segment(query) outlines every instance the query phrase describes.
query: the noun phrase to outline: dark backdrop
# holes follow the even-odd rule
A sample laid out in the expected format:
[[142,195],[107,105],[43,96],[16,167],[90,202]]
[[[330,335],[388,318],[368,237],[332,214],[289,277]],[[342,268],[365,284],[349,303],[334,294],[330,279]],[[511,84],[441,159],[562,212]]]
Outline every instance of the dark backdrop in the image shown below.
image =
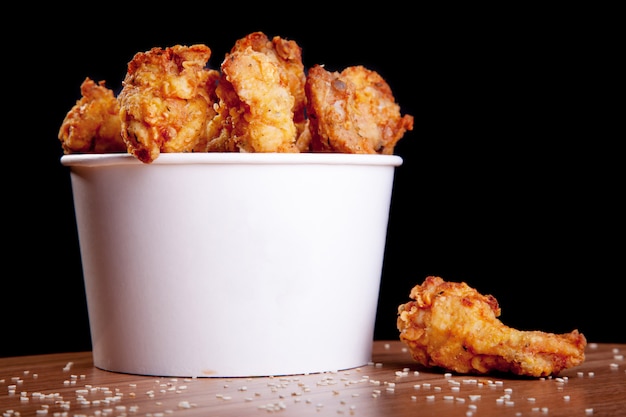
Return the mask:
[[69,175],[60,164],[61,148],[56,134],[65,115],[80,96],[79,88],[86,75],[118,90],[133,53],[157,46],[204,43],[214,50],[210,64],[216,68],[235,40],[255,30],[295,40],[302,47],[305,66],[323,62],[330,71],[358,64],[377,70],[389,83],[402,110],[415,116],[415,130],[406,134],[395,150],[405,161],[396,171],[375,335],[377,339],[397,339],[396,309],[407,300],[411,288],[431,274],[453,281],[464,281],[484,293],[495,295],[502,308],[502,322],[521,329],[567,332],[577,328],[595,342],[625,342],[623,296],[618,287],[623,275],[623,165],[617,146],[623,137],[623,128],[610,128],[618,113],[608,99],[613,93],[613,55],[607,45],[614,27],[602,22],[607,15],[586,10],[427,10],[421,6],[409,11],[391,3],[372,10],[306,5],[301,12],[289,8],[254,11],[245,6],[175,9],[162,12],[148,9],[109,6],[92,12],[37,9],[37,13],[59,16],[46,24],[34,23],[33,9],[11,17],[19,23],[4,39],[4,105],[5,145],[4,184],[4,270],[1,291],[3,317],[0,356],[90,349],[89,330]]

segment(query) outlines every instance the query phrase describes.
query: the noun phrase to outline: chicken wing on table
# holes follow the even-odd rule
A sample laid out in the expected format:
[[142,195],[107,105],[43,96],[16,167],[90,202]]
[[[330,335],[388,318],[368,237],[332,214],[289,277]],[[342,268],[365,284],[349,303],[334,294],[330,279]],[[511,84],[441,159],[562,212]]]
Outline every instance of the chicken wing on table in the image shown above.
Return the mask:
[[582,364],[585,359],[586,338],[576,330],[565,334],[556,334],[537,331],[522,331],[504,325],[498,318],[501,310],[496,299],[490,295],[483,295],[465,283],[447,282],[440,277],[428,276],[423,283],[411,289],[410,298],[414,300],[398,306],[397,325],[401,339],[408,347],[414,360],[427,367],[438,367],[463,374],[486,374],[492,372],[508,372],[522,376],[539,377],[557,374],[562,370]]

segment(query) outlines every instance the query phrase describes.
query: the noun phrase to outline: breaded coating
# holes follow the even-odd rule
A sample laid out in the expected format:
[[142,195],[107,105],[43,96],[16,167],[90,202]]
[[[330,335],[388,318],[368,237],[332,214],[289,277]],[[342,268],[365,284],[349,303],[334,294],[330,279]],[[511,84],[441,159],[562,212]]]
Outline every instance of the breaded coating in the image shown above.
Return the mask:
[[310,124],[311,136],[311,150],[315,152],[355,153],[360,154],[393,154],[395,145],[403,136],[405,132],[413,129],[414,118],[410,115],[401,115],[400,108],[395,102],[390,86],[378,73],[361,66],[346,67],[342,72],[330,72],[320,65],[314,65],[308,71],[305,89],[307,100],[307,112]]
[[262,32],[252,32],[236,41],[217,70],[209,68],[210,48],[202,43],[189,46],[155,47],[147,51],[136,53],[128,63],[122,89],[117,98],[102,83],[96,84],[88,78],[81,88],[84,96],[67,114],[58,134],[65,153],[97,153],[128,152],[144,163],[151,163],[162,153],[207,152],[257,152],[290,153],[312,152],[394,154],[394,148],[406,131],[413,130],[413,116],[401,114],[387,82],[377,73],[360,66],[349,67],[340,72],[327,72],[322,65],[316,65],[307,72],[302,61],[302,49],[295,41],[275,36],[270,39]]
[[215,116],[214,106],[216,81],[219,77],[219,72],[208,68],[207,64],[212,52],[207,45],[197,44],[190,46],[177,45],[165,48],[155,47],[148,51],[137,53],[128,64],[127,74],[123,82],[123,87],[118,97],[120,104],[120,116],[122,123],[122,135],[129,151],[141,161],[145,163],[151,163],[163,152],[193,152],[205,140],[207,123]]
[[419,363],[427,367],[437,367],[463,374],[486,374],[492,372],[509,372],[520,376],[541,377],[558,374],[562,370],[582,364],[585,359],[586,338],[576,330],[566,334],[556,334],[537,331],[520,331],[504,325],[498,318],[501,312],[497,301],[492,295],[483,295],[464,283],[447,282],[440,277],[428,276],[423,283],[411,289],[410,298],[414,300],[399,306],[397,324],[401,339],[408,347],[413,358]]
[[80,153],[118,153],[127,152],[127,148],[121,134],[121,121],[119,115],[119,104],[114,92],[105,86],[104,79],[98,83],[87,77],[80,86],[81,97],[66,115],[61,125],[58,136],[65,154]]
[[[214,119],[209,127],[209,145],[206,151],[265,152],[301,152],[296,142],[307,126],[305,118],[306,98],[303,90],[306,78],[302,61],[301,48],[293,41],[275,37],[271,40],[262,32],[254,32],[238,40],[226,56],[221,65],[221,75],[216,92],[219,98],[218,117]],[[303,148],[308,148],[308,143]]]

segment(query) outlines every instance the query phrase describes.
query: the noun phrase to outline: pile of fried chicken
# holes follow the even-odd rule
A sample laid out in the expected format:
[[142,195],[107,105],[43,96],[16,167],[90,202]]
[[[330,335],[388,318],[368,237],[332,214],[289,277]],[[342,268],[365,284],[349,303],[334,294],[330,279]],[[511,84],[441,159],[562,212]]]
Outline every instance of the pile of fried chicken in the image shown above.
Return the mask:
[[218,70],[207,67],[212,50],[202,43],[190,46],[155,47],[148,51],[137,53],[128,64],[127,71],[118,97],[101,81],[97,83],[87,77],[81,85],[81,97],[65,116],[58,134],[65,154],[123,152],[131,154],[144,163],[151,163],[163,152],[327,152],[373,154],[392,154],[396,144],[406,132],[413,129],[413,116],[401,114],[388,83],[376,72],[361,66],[346,67],[342,72],[330,72],[321,65],[314,65],[306,71],[302,59],[302,50],[296,42],[276,36],[271,39],[261,32],[254,32],[238,40],[225,57]]
[[496,299],[490,295],[483,295],[465,283],[450,282],[436,276],[428,276],[423,283],[412,288],[409,296],[412,300],[398,307],[397,325],[401,339],[409,349],[414,360],[427,367],[436,367],[462,374],[483,374],[498,372],[530,377],[541,377],[558,374],[562,370],[582,364],[585,359],[586,337],[577,330],[564,334],[556,334],[537,331],[522,331],[506,326],[498,319],[501,310]]

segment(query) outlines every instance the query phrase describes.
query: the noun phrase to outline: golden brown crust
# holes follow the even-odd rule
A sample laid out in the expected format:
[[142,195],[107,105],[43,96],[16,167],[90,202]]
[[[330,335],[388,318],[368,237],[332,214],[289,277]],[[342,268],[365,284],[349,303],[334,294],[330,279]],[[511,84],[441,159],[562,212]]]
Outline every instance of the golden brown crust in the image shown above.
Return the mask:
[[548,376],[583,363],[585,359],[586,338],[576,330],[566,334],[555,334],[538,331],[521,331],[506,326],[497,318],[500,314],[500,308],[496,299],[490,295],[482,295],[465,283],[446,282],[440,277],[430,276],[411,290],[410,296],[414,301],[399,305],[397,324],[401,339],[409,348],[413,358],[425,367],[438,367],[460,373],[484,374],[496,371],[534,377]]
[[137,54],[129,61],[121,92],[117,98],[103,84],[85,83],[83,98],[68,114],[58,133],[65,152],[86,153],[128,152],[144,163],[152,163],[162,152],[282,152],[286,153],[317,152],[393,154],[396,144],[406,132],[413,129],[413,116],[401,114],[388,85],[378,73],[359,66],[346,68],[340,73],[330,73],[317,64],[307,74],[302,60],[302,50],[296,42],[276,36],[270,39],[262,32],[254,32],[237,40],[220,65],[220,72],[207,67],[212,50],[205,45],[158,47]]
[[221,65],[221,75],[216,92],[219,98],[218,117],[209,129],[214,138],[209,141],[208,151],[275,152],[299,152],[296,142],[304,126],[305,97],[304,92],[305,76],[300,47],[293,41],[275,37],[271,41],[263,32],[254,32],[238,40],[226,56]]
[[65,154],[80,153],[121,153],[127,150],[121,134],[121,122],[119,116],[119,104],[112,90],[106,87],[104,79],[98,83],[87,77],[81,85],[81,97],[66,115],[61,125],[58,136]]
[[320,65],[316,65],[309,69],[305,89],[307,100],[307,108],[311,132],[311,149],[315,152],[330,152],[372,154],[393,154],[396,143],[402,138],[406,131],[413,129],[413,115],[401,115],[399,106],[395,102],[391,89],[385,80],[376,72],[361,66],[346,67],[342,72],[330,72]]
[[177,45],[166,48],[155,47],[148,51],[137,53],[129,63],[127,73],[123,83],[123,88],[118,97],[120,104],[120,116],[122,124],[122,135],[129,151],[144,163],[150,163],[156,159],[161,152],[191,152],[205,139],[207,122],[215,116],[213,106],[215,97],[214,88],[219,73],[206,67],[211,54],[210,48],[205,45],[198,44],[190,46]]

